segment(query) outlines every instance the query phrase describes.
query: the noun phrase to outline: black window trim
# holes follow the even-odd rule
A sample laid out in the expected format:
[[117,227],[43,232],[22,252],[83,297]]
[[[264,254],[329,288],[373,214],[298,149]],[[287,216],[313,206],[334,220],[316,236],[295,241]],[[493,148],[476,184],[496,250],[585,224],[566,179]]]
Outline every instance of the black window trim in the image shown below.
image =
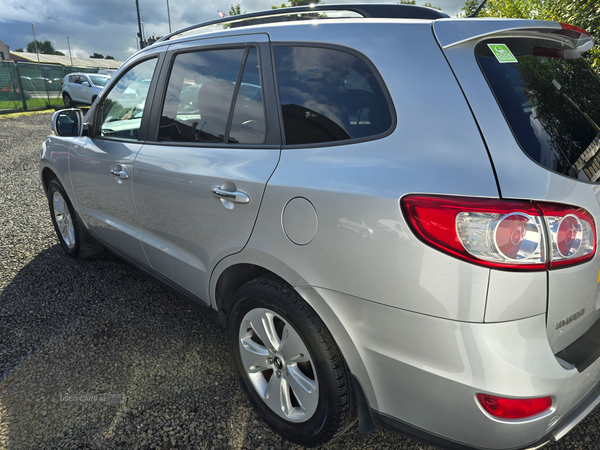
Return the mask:
[[[272,101],[269,94],[265,92],[272,79],[272,73],[264,68],[270,69],[270,62],[266,68],[265,53],[267,42],[253,41],[244,40],[237,43],[207,44],[200,43],[196,45],[166,52],[165,60],[169,62],[164,64],[160,78],[159,88],[156,95],[156,100],[160,107],[155,108],[149,121],[147,138],[145,142],[152,145],[176,147],[247,149],[280,149],[282,140],[280,131],[272,128],[272,124],[278,122],[278,117],[272,112],[274,108],[269,105]],[[238,73],[237,81],[242,77],[250,47],[256,48],[259,65],[259,73],[263,98],[263,109],[265,117],[266,129],[265,142],[261,144],[241,144],[222,142],[217,143],[195,142],[181,142],[159,141],[158,136],[160,128],[160,121],[166,97],[170,77],[177,56],[181,54],[215,50],[244,49],[244,53]],[[226,128],[227,138],[229,133],[234,110],[236,95],[239,89],[239,82],[237,82],[230,107]],[[150,132],[151,126],[155,127],[155,131]]]
[[[127,66],[127,70],[123,71],[117,79],[111,79],[109,89],[103,89],[94,105],[93,117],[89,127],[89,137],[96,139],[128,143],[141,143],[145,142],[147,132],[148,124],[152,110],[154,95],[160,76],[162,64],[164,61],[164,52],[155,52],[136,60]],[[135,140],[109,137],[96,134],[97,130],[100,105],[113,88],[132,68],[153,59],[157,59],[157,61],[147,94],[146,101],[138,134],[138,139]]]
[[[395,130],[397,126],[397,118],[396,109],[386,83],[374,64],[364,54],[353,49],[339,44],[326,44],[314,42],[279,41],[277,42],[271,42],[271,58],[275,90],[276,90],[277,106],[282,139],[282,150],[291,149],[312,148],[316,148],[348,145],[382,139],[392,134]],[[390,111],[391,120],[391,124],[388,130],[382,133],[365,137],[346,139],[347,140],[305,144],[296,144],[290,145],[285,142],[285,134],[279,89],[275,56],[275,47],[302,47],[321,48],[345,52],[358,58],[371,70],[380,86]]]

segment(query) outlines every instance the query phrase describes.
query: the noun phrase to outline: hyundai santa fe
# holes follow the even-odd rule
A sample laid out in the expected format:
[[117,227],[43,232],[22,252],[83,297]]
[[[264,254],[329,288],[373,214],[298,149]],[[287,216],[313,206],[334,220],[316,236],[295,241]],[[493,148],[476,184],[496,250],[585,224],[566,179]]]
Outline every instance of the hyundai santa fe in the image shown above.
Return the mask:
[[448,449],[534,449],[564,436],[600,402],[600,258],[597,251],[597,219],[600,215],[600,82],[581,56],[595,44],[587,32],[568,24],[534,20],[453,18],[433,9],[404,5],[319,5],[249,14],[197,25],[174,33],[132,56],[108,83],[85,116],[77,108],[57,112],[41,151],[40,172],[58,239],[67,255],[82,259],[106,248],[162,281],[225,327],[230,354],[243,391],[265,422],[288,440],[306,446],[320,446],[340,436],[358,419],[361,434],[383,427]]

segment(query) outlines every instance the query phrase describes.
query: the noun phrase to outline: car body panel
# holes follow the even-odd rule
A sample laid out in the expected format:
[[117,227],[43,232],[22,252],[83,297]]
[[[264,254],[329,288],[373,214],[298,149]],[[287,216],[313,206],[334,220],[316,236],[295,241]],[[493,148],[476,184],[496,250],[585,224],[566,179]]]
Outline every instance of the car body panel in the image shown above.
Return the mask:
[[[141,262],[147,263],[140,241],[141,229],[135,206],[133,194],[133,162],[142,145],[138,142],[118,142],[95,138],[81,137],[73,140],[70,152],[70,172],[78,211],[89,230],[107,240]],[[114,176],[109,172],[117,166],[129,174],[129,179],[121,179]]]
[[[231,149],[220,147],[207,148],[145,145],[136,159],[134,171],[135,184],[134,192],[142,229],[142,242],[152,268],[163,274],[185,289],[208,302],[207,286],[212,269],[220,259],[243,248],[252,232],[266,183],[277,165],[280,151],[265,149]],[[223,186],[229,191],[239,191],[251,197],[249,204],[238,204],[217,198],[212,193],[212,189]]]
[[[160,54],[161,61],[151,84],[138,141],[125,143],[116,139],[80,138],[47,138],[39,168],[52,168],[73,187],[68,192],[87,227],[141,264],[226,317],[233,294],[225,284],[245,283],[247,274],[271,274],[293,287],[323,321],[341,351],[366,400],[368,413],[404,424],[462,448],[511,449],[538,446],[551,436],[562,436],[599,400],[600,360],[579,369],[555,355],[592,328],[600,316],[600,255],[578,266],[533,272],[501,270],[465,261],[431,247],[413,233],[399,204],[404,196],[415,194],[557,202],[580,206],[600,218],[600,187],[554,173],[532,161],[518,145],[474,56],[474,45],[490,36],[540,37],[561,28],[559,24],[538,21],[459,19],[420,20],[388,19],[340,19],[259,25],[215,31],[198,37],[191,32],[137,53],[118,71],[118,77],[149,54]],[[272,98],[266,100],[269,142],[254,146],[155,142],[172,55],[191,50],[248,46],[258,43],[264,80]],[[285,128],[277,90],[277,68],[272,47],[295,45],[329,47],[363,56],[381,78],[395,114],[389,131],[364,139],[304,145],[282,145]],[[513,398],[552,397],[552,408],[528,419],[514,420],[494,418],[477,402],[477,393]],[[248,204],[233,203],[212,194],[216,187],[250,196]],[[130,176],[120,183],[108,172],[118,163]],[[99,102],[94,103],[87,116],[93,126]],[[70,145],[70,173],[61,156]],[[316,80],[321,72],[317,66],[307,75]],[[565,320],[584,309],[585,313],[570,322]]]
[[[488,146],[498,179],[502,196],[506,198],[548,201],[567,204],[585,208],[596,218],[600,217],[600,187],[555,173],[541,166],[528,157],[517,142],[494,96],[481,72],[474,54],[474,47],[480,40],[474,39],[444,50],[478,122],[479,126]],[[548,338],[553,349],[557,353],[583,335],[600,316],[600,289],[598,274],[600,266],[600,257],[597,252],[594,259],[579,266],[548,271]],[[558,329],[556,324],[583,309],[585,313],[582,318]],[[448,35],[452,24],[448,22],[439,24]],[[541,289],[537,295],[538,301],[546,295],[545,290]],[[545,32],[531,35],[544,38]],[[437,33],[438,22],[434,26]],[[501,36],[510,36],[508,32]]]

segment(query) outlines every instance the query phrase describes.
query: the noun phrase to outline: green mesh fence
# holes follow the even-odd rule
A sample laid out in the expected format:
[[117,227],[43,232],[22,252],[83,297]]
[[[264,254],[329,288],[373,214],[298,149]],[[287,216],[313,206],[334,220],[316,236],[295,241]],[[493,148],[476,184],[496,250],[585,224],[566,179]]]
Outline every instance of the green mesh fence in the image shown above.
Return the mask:
[[97,73],[98,69],[75,67],[67,67],[56,65],[29,63],[23,63],[15,64],[10,61],[0,61],[0,112],[44,109],[63,106],[61,82],[67,74],[76,72]]
[[18,110],[23,109],[23,104],[22,97],[19,85],[17,72],[15,64],[11,61],[0,61],[0,111],[5,110]]

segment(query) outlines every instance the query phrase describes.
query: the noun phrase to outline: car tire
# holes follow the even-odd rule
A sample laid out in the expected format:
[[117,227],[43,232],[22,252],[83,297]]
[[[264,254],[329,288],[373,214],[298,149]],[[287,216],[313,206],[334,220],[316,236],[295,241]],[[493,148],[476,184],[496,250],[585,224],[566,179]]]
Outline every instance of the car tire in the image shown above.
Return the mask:
[[349,371],[339,349],[325,325],[315,312],[298,294],[293,288],[275,278],[265,276],[249,282],[240,288],[234,296],[234,305],[227,320],[227,334],[229,350],[242,388],[258,413],[270,427],[290,441],[303,446],[312,447],[323,445],[341,436],[355,421],[355,403]]
[[63,187],[57,178],[49,182],[47,195],[52,221],[60,244],[65,252],[72,258],[86,258],[103,252],[103,247],[91,238],[83,226],[72,205]]
[[68,93],[63,93],[63,102],[66,108],[70,108],[74,106],[74,104],[71,97]]

